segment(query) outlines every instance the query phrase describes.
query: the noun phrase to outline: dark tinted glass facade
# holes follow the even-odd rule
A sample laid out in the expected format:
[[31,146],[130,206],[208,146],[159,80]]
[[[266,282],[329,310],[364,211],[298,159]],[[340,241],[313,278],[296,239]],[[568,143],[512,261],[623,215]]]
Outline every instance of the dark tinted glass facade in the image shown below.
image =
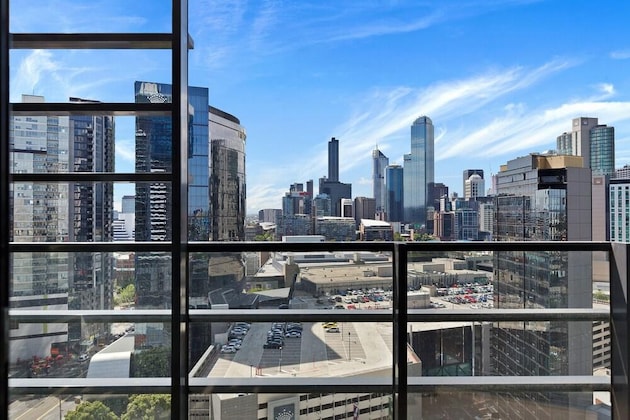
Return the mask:
[[391,165],[386,168],[386,187],[387,195],[386,206],[387,220],[394,222],[403,222],[403,202],[404,198],[403,177],[403,168],[397,165]]

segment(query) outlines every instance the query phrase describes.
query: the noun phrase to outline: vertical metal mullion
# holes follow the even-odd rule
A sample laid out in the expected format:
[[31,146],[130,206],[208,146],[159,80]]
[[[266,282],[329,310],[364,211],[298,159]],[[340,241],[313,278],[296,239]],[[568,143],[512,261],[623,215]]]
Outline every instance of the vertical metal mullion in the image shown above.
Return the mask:
[[0,373],[2,377],[0,385],[0,413],[5,413],[3,417],[8,419],[9,392],[8,387],[9,365],[9,285],[10,273],[9,266],[10,262],[9,249],[10,219],[9,190],[10,178],[9,155],[9,124],[10,120],[9,85],[9,0],[0,0],[0,144],[0,280],[0,327],[2,343],[0,347]]
[[188,292],[187,269],[188,264],[187,247],[187,236],[188,178],[187,174],[188,108],[188,0],[172,0],[172,83],[173,87],[172,114],[173,140],[172,171],[172,191],[173,201],[171,205],[172,217],[172,319],[172,361],[171,365],[172,387],[171,417],[183,419],[188,418],[188,322]]
[[395,276],[393,284],[394,305],[393,306],[393,338],[394,342],[393,363],[393,385],[394,419],[407,419],[407,386],[408,382],[407,361],[407,342],[406,338],[407,324],[407,257],[408,247],[403,243],[394,243],[394,271]]
[[611,243],[610,268],[611,325],[611,342],[612,350],[611,372],[612,390],[611,394],[613,419],[625,419],[630,418],[630,391],[628,374],[630,367],[629,347],[628,342],[630,338],[629,329],[628,292],[628,269],[630,262],[630,245],[623,243]]

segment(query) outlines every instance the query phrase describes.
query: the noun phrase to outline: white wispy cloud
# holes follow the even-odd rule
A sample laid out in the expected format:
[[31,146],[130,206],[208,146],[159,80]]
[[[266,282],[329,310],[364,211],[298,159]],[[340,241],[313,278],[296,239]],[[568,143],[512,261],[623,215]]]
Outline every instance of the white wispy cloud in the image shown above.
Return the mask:
[[38,87],[40,82],[46,73],[50,72],[54,72],[58,70],[59,64],[53,60],[53,56],[51,52],[46,50],[34,50],[21,61],[11,81],[11,100],[15,102],[19,101],[19,95],[26,93],[37,93]]
[[617,93],[613,84],[609,83],[600,83],[595,85],[595,87],[601,94],[600,99],[606,99],[613,96]]
[[117,138],[115,146],[116,159],[122,159],[127,162],[135,162],[135,140],[123,139]]
[[[467,144],[479,144],[479,139],[488,139],[488,135],[481,132],[472,137],[466,135],[461,141],[457,132],[444,131],[448,121],[453,121],[480,110],[488,104],[516,91],[525,89],[552,75],[573,66],[572,62],[565,60],[554,60],[541,66],[530,69],[515,67],[500,71],[493,71],[465,79],[440,82],[424,88],[399,87],[388,91],[376,91],[362,103],[364,108],[335,130],[343,141],[341,145],[343,154],[347,156],[369,156],[375,144],[390,144],[392,138],[401,138],[401,133],[406,133],[413,120],[422,115],[429,115],[438,126],[437,131],[438,141],[437,158],[444,158],[465,153],[468,149]],[[364,164],[363,160],[356,159],[343,160],[340,170],[349,170],[358,165]],[[507,122],[496,121],[487,130],[505,129]],[[401,146],[393,148],[404,154],[405,151]],[[409,148],[405,141],[404,148]]]
[[[345,182],[351,182],[359,188],[365,187],[361,181],[366,179],[363,175],[351,180],[348,176],[354,169],[368,167],[372,151],[377,143],[380,150],[387,151],[391,163],[400,162],[402,155],[409,152],[409,126],[420,115],[429,115],[435,123],[436,149],[436,161],[459,156],[474,156],[490,152],[494,154],[512,147],[519,134],[524,134],[535,125],[541,129],[540,133],[516,144],[521,150],[547,142],[563,131],[577,109],[568,109],[552,118],[552,111],[537,117],[528,124],[524,122],[524,115],[529,114],[526,104],[514,103],[502,106],[503,115],[489,119],[481,110],[520,90],[526,90],[554,74],[561,72],[576,64],[568,60],[553,60],[538,67],[532,68],[514,67],[501,70],[493,70],[467,78],[440,82],[420,88],[405,86],[376,89],[357,102],[355,110],[345,122],[329,131],[340,140],[340,178]],[[281,191],[286,191],[290,183],[297,179],[316,179],[327,173],[327,148],[325,142],[320,142],[305,154],[310,157],[288,165],[282,173],[274,167],[274,179],[287,180]],[[459,121],[473,114],[481,116],[472,119],[468,118],[464,128],[452,129]],[[258,189],[258,182],[252,179],[249,183],[253,191]],[[278,204],[278,195],[272,199]]]
[[609,54],[612,59],[621,60],[630,59],[630,49],[625,49],[627,50],[619,50],[613,51]]

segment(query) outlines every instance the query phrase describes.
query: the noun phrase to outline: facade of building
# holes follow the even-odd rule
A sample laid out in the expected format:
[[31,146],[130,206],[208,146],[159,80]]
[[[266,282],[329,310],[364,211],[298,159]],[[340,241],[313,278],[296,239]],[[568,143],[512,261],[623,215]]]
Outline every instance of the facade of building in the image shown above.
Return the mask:
[[339,182],[339,140],[333,137],[328,143],[328,178],[327,178],[329,182]]
[[[95,183],[57,183],[21,182],[12,184],[10,200],[14,211],[11,220],[11,240],[17,242],[113,241],[113,186]],[[14,116],[11,121],[10,154],[11,166],[15,173],[84,172],[114,172],[114,121],[112,116]],[[113,261],[108,253],[18,253],[12,260],[12,284],[10,301],[12,307],[23,309],[111,309],[113,305]],[[87,339],[107,334],[102,325],[93,324],[69,323],[67,327],[63,324],[21,324],[10,330],[12,360],[49,356],[54,343],[62,343],[78,353]],[[23,95],[22,102],[46,102],[42,96]],[[94,102],[76,98],[70,98],[70,102]]]
[[330,197],[326,194],[318,194],[313,201],[312,214],[314,218],[326,216],[332,216],[332,206]]
[[464,181],[464,199],[474,199],[485,196],[485,181],[481,176],[477,174],[472,174],[468,179]]
[[402,222],[404,217],[404,185],[403,168],[399,165],[391,165],[386,168],[386,220],[393,222]]
[[[221,110],[209,106],[210,151],[210,239],[214,241],[243,241],[245,236],[244,231],[245,226],[246,202],[245,151],[246,133],[238,118]],[[197,208],[193,208],[193,215]]]
[[361,241],[389,241],[393,240],[393,229],[391,225],[387,222],[374,220],[370,219],[361,219],[359,227],[359,237]]
[[583,157],[585,166],[591,168],[593,175],[604,175],[613,176],[615,172],[614,133],[614,127],[610,127],[598,124],[598,118],[579,117],[572,120],[572,132],[566,132],[557,137],[557,150],[560,155],[575,155]]
[[[209,152],[208,113],[208,88],[189,87],[189,117],[191,121],[189,137],[189,160],[188,165],[190,181],[188,209],[189,239],[194,240],[209,240]],[[173,200],[171,186],[167,183],[136,183],[135,206],[136,219],[135,238],[140,241],[163,241],[172,239],[171,225],[172,221],[171,204]],[[136,121],[136,172],[171,172],[174,155],[171,142],[172,132],[172,123],[170,117],[137,116]],[[136,290],[138,307],[163,308],[170,306],[171,286],[170,281],[171,265],[170,256],[159,253],[136,253]],[[135,82],[135,99],[137,103],[161,103],[170,102],[172,86],[167,84],[144,82]]]
[[411,152],[404,155],[404,170],[403,174],[404,186],[404,221],[418,228],[425,225],[428,207],[432,204],[432,198],[434,179],[434,128],[430,118],[423,116],[415,120],[411,128]]
[[126,195],[122,197],[121,202],[121,213],[135,213],[135,196],[131,195]]
[[261,209],[258,214],[258,221],[261,223],[272,223],[276,224],[282,215],[282,209]]
[[630,165],[625,165],[621,168],[616,169],[613,178],[621,178],[630,179]]
[[[484,179],[484,171],[481,169],[465,169],[463,172],[463,178],[462,191],[464,194],[465,199],[466,197],[466,193],[465,195],[466,187],[466,181],[473,175],[479,175],[481,179]],[[484,194],[481,195],[485,195],[485,192]]]
[[338,217],[334,217],[325,217],[317,218],[315,222],[315,230],[314,234],[324,236],[329,241],[335,241],[339,242],[348,241],[355,241],[357,237],[357,229],[355,223],[354,218]]
[[354,218],[355,213],[353,200],[349,198],[342,198],[341,201],[341,217],[349,217]]
[[609,240],[615,242],[630,242],[630,179],[611,179],[608,191],[608,200],[604,201],[609,204]]
[[376,211],[376,200],[372,198],[368,197],[356,197],[354,200],[354,218],[358,227],[361,223],[361,219],[375,219]]
[[375,148],[372,153],[373,165],[372,177],[373,185],[373,196],[376,206],[375,212],[382,213],[386,211],[386,186],[385,181],[386,169],[389,164],[389,158],[384,155],[378,148]]
[[[584,167],[580,157],[531,154],[508,162],[498,174],[498,188],[495,200],[494,240],[501,241],[519,240],[532,241],[578,241],[591,239],[591,170]],[[590,308],[592,304],[592,262],[590,253],[576,252],[494,252],[494,307],[503,309],[542,308]],[[592,375],[592,322],[520,322],[516,323],[498,323],[493,326],[491,344],[491,373],[499,375]],[[500,406],[508,418],[552,418],[542,402],[547,402],[566,407],[585,405],[585,394],[561,395],[549,394],[532,394],[524,401],[508,397]]]

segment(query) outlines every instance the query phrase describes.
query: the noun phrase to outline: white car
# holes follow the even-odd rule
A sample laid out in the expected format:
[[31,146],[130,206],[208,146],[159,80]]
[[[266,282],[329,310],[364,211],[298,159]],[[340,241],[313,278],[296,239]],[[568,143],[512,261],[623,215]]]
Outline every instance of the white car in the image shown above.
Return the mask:
[[221,353],[236,353],[237,350],[234,346],[230,345],[223,345],[221,349]]
[[82,362],[89,360],[89,355],[85,353],[84,353],[80,355],[78,359],[81,363]]

